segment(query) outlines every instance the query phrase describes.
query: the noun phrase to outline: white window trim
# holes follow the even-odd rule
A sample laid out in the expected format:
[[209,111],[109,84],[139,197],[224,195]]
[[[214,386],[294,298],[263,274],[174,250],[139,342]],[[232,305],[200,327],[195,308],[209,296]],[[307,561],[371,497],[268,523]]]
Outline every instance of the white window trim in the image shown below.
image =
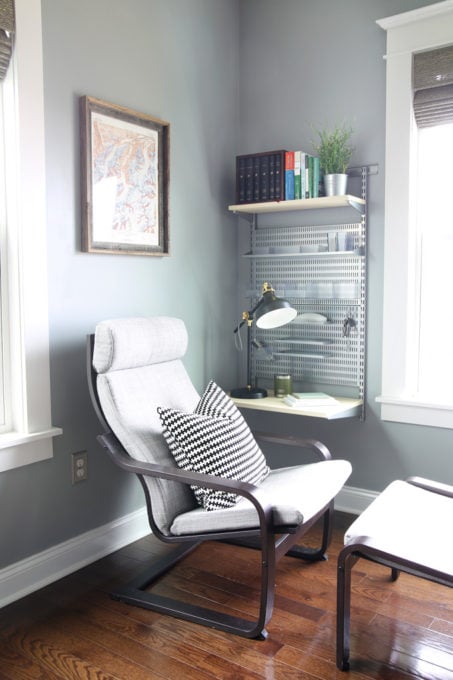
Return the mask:
[[418,318],[415,293],[417,284],[416,259],[417,251],[413,228],[414,184],[415,124],[412,108],[412,53],[453,43],[453,0],[446,1],[377,21],[378,25],[387,31],[387,91],[385,209],[384,286],[383,344],[382,369],[382,395],[376,399],[381,405],[381,418],[385,420],[449,428],[453,428],[453,406],[423,402],[414,397],[415,386],[412,382],[412,370],[417,343]]
[[51,426],[48,312],[45,183],[45,143],[41,14],[41,0],[15,0],[16,22],[16,44],[11,65],[12,75],[3,86],[14,88],[15,109],[12,113],[15,121],[16,134],[7,138],[8,151],[7,221],[14,228],[8,229],[7,244],[8,323],[10,328],[10,358],[12,394],[12,431],[0,434],[0,472],[50,458],[53,454],[52,437],[62,433],[62,429]]

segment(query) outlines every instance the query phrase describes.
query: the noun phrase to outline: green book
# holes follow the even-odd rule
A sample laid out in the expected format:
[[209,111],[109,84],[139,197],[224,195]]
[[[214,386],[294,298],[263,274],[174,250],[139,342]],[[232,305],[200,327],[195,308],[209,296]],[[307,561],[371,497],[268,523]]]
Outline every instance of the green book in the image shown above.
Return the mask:
[[319,196],[320,169],[319,157],[313,157],[313,198],[318,198]]

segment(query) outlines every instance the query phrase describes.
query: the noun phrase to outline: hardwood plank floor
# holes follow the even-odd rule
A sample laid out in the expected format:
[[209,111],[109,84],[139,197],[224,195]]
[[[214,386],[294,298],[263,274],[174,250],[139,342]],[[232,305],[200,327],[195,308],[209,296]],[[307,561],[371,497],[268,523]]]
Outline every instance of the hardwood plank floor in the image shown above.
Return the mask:
[[[409,680],[413,678],[453,680],[453,590],[402,574],[396,583],[390,583],[388,570],[362,560],[354,567],[352,583],[351,670],[343,674],[335,666],[336,558],[341,547],[344,530],[352,518],[338,513],[328,562],[310,564],[289,557],[281,559],[277,567],[277,583],[274,614],[267,628],[269,635],[265,641],[248,640],[114,601],[108,595],[116,584],[126,582],[168,548],[149,536],[11,605],[0,610],[0,680],[154,680],[170,679],[271,680],[349,680]],[[259,552],[214,542],[200,547],[158,582],[158,591],[162,594],[217,607],[231,614],[250,615],[256,611],[258,600]],[[316,527],[306,540],[314,545],[318,534]]]

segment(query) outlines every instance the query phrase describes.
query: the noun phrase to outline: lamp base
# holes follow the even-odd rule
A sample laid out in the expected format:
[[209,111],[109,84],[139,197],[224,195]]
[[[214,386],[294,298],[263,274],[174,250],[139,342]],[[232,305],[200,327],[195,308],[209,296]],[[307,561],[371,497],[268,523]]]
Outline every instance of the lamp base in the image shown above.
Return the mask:
[[256,387],[247,386],[242,388],[237,388],[230,391],[230,396],[234,398],[250,399],[254,399],[267,397],[267,391],[264,389]]

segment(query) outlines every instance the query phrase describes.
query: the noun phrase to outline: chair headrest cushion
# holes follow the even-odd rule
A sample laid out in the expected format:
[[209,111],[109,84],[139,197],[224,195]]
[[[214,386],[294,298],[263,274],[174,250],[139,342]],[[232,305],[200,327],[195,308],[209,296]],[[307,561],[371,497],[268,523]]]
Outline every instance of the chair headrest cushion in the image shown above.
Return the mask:
[[161,317],[141,318],[108,319],[97,325],[95,331],[95,341],[93,357],[93,365],[97,373],[135,368],[153,364],[157,364],[182,358],[186,351],[188,343],[188,336],[184,321],[171,317]]

